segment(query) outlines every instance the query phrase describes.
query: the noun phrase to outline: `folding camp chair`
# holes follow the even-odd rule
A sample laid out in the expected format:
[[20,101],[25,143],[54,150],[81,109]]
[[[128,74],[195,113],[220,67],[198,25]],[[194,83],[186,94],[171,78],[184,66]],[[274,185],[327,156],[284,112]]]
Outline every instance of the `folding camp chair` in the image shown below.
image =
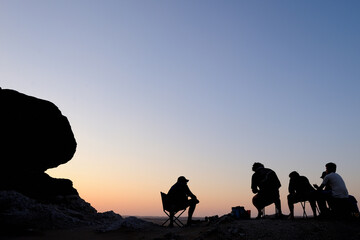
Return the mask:
[[[174,208],[169,202],[167,198],[167,194],[160,192],[161,194],[161,196],[163,208],[164,213],[168,216],[168,219],[161,225],[164,226],[169,220],[170,222],[170,215],[172,211],[174,215],[173,223],[174,222],[177,226],[181,227],[185,225],[179,219],[181,215],[185,212],[186,208],[185,206],[185,209],[174,209]],[[175,214],[179,213],[178,214],[178,215]]]

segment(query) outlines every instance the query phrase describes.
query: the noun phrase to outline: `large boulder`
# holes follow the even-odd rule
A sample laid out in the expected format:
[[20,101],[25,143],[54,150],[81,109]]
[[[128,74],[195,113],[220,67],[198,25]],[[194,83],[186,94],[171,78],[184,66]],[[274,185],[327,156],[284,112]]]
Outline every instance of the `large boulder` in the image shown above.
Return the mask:
[[78,195],[70,180],[52,178],[45,173],[47,169],[56,167],[69,161],[73,156],[76,150],[77,145],[70,125],[66,117],[62,115],[59,109],[51,102],[26,95],[13,90],[3,89],[0,88],[0,125],[1,129],[0,140],[0,190],[15,190],[35,199],[49,200],[61,195]]
[[43,172],[50,168],[56,167],[69,161],[73,156],[76,150],[76,142],[70,125],[66,117],[62,115],[59,109],[51,102],[26,95],[13,90],[0,89],[0,112],[1,116],[0,121],[1,130],[0,141],[0,159],[1,157],[0,168],[1,174],[10,174],[22,172],[28,173],[31,172]]

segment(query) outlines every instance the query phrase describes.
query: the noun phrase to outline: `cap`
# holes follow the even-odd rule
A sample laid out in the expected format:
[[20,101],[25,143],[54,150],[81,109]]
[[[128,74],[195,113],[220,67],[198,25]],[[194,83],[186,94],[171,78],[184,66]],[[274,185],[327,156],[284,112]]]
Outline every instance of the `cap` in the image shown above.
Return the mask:
[[185,176],[181,176],[178,178],[178,182],[188,182],[189,180],[184,177]]

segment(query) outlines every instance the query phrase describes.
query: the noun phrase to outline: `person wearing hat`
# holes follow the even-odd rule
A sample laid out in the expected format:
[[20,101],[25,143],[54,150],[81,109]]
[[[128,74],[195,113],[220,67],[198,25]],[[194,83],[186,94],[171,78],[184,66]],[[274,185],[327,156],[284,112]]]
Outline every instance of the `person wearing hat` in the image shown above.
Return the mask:
[[[327,172],[325,171],[323,171],[320,177],[322,180],[324,179],[327,174]],[[329,191],[330,194],[331,190],[331,187],[327,184],[324,189],[325,191]],[[319,186],[317,184],[313,184],[313,185],[317,191],[318,189],[319,191]]]
[[281,204],[279,192],[279,188],[282,186],[275,172],[269,168],[265,168],[263,164],[257,162],[253,164],[252,170],[255,172],[252,176],[251,185],[252,192],[256,194],[253,198],[252,201],[254,205],[258,211],[258,216],[255,218],[258,219],[263,215],[262,209],[270,204],[274,203],[277,211],[277,217],[281,218],[283,215],[281,209]]
[[[195,210],[196,204],[200,203],[199,202],[199,201],[195,195],[191,192],[187,184],[189,180],[184,177],[185,176],[180,176],[177,181],[170,189],[167,195],[168,197],[169,202],[173,205],[174,210],[180,210],[189,207],[187,225],[191,225],[192,220],[192,216]],[[170,211],[170,222],[169,226],[172,227],[173,223],[174,213]]]

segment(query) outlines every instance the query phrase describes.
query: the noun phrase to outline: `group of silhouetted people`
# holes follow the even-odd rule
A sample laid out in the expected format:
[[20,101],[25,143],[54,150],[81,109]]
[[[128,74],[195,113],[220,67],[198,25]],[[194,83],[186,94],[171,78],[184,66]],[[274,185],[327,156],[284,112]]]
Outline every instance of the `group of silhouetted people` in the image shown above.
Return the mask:
[[[338,216],[345,216],[351,213],[359,213],[356,200],[353,196],[349,195],[345,183],[340,175],[336,173],[336,164],[330,162],[325,165],[326,169],[321,176],[323,180],[320,186],[311,185],[307,177],[301,176],[298,172],[294,171],[289,174],[290,179],[288,188],[289,194],[287,197],[290,213],[289,218],[294,218],[294,204],[300,202],[309,201],[314,217],[318,217],[317,209],[319,209],[319,216],[326,218],[334,214]],[[261,218],[264,214],[264,208],[269,205],[275,203],[276,217],[283,218],[279,190],[281,184],[275,172],[269,168],[265,168],[262,163],[257,162],[251,167],[254,172],[251,181],[251,186],[252,192],[256,194],[251,200],[258,211],[257,219]],[[196,206],[200,202],[197,198],[190,190],[187,184],[188,180],[184,176],[180,176],[175,184],[169,190],[167,196],[168,200],[171,204],[170,215],[170,226],[173,226],[174,213],[179,210],[189,208],[187,225],[191,225],[192,221],[192,216]]]
[[[323,180],[320,186],[315,185],[311,185],[307,177],[301,176],[298,172],[294,171],[289,174],[290,179],[288,188],[289,194],[287,197],[290,213],[289,218],[294,218],[294,203],[309,201],[314,217],[317,217],[317,205],[320,213],[319,216],[325,218],[332,216],[341,217],[346,217],[350,215],[350,213],[359,213],[356,200],[353,196],[349,195],[344,181],[340,175],[336,173],[336,164],[330,162],[325,165],[326,171],[322,173],[321,177]],[[254,163],[252,170],[255,172],[252,177],[252,191],[256,194],[253,198],[253,205],[257,208],[258,212],[257,218],[261,218],[264,214],[263,209],[274,202],[276,211],[276,216],[280,218],[284,217],[281,210],[281,205],[279,191],[281,185],[276,173],[272,170],[264,167],[264,165],[260,163]]]

